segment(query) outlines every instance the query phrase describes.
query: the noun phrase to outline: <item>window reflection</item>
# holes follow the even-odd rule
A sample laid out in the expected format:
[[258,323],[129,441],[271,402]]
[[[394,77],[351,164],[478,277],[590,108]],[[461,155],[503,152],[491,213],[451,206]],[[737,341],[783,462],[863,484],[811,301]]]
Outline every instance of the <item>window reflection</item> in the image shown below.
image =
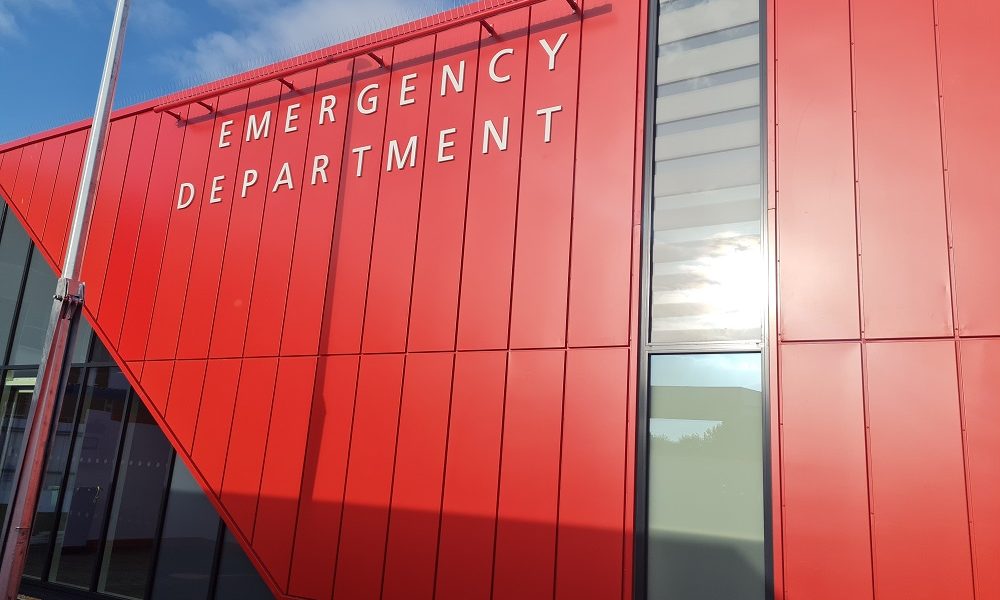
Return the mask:
[[154,581],[153,600],[172,600],[178,598],[193,600],[203,600],[208,597],[213,563],[220,525],[219,517],[183,462],[178,459],[175,463],[167,504],[159,557]]
[[660,3],[656,79],[651,286],[651,342],[658,343],[760,340],[763,285],[761,253],[761,176],[758,0],[673,0]]
[[119,370],[115,368],[100,368],[89,371],[82,412],[71,460],[65,495],[62,503],[50,578],[61,583],[87,589],[92,585],[103,533],[125,412],[129,386]]
[[30,243],[28,236],[13,215],[8,215],[0,232],[0,360],[4,359],[7,347],[24,271]]
[[149,412],[141,402],[136,401],[131,404],[114,500],[102,562],[98,591],[136,599],[143,599],[151,571],[155,536],[173,451]]
[[11,364],[22,365],[40,364],[43,343],[52,306],[52,299],[56,284],[56,277],[38,251],[32,253],[19,313],[17,319],[10,359]]
[[50,443],[50,448],[47,456],[44,476],[33,525],[25,571],[26,576],[37,578],[42,576],[56,523],[63,482],[71,448],[80,396],[82,369],[73,367],[69,373],[67,385],[59,415]]
[[4,522],[12,497],[16,473],[23,451],[23,444],[26,421],[30,407],[36,376],[36,370],[18,370],[7,372],[4,377],[2,391],[0,391],[0,523]]
[[227,530],[224,538],[216,589],[215,600],[271,600],[273,596],[267,586],[261,579],[252,564],[231,532]]
[[761,359],[758,353],[740,354],[672,355],[653,356],[650,369],[648,564],[648,598],[683,600],[763,600],[765,573]]

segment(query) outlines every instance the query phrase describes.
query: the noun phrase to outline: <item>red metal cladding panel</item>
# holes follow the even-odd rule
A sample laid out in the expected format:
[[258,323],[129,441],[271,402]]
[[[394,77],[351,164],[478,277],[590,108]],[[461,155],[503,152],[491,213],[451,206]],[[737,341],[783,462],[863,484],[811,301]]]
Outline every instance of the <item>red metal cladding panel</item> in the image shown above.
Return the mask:
[[[267,189],[262,227],[251,296],[249,320],[254,325],[247,329],[244,356],[269,356],[278,355],[296,231],[299,199],[304,185],[306,154],[310,129],[312,122],[313,92],[316,82],[316,70],[311,70],[287,78],[294,88],[282,93],[274,125],[275,140]],[[293,320],[299,315],[290,315]]]
[[859,310],[855,202],[850,26],[850,0],[784,2],[776,23],[781,55],[776,62],[777,128],[777,170],[779,246],[780,328],[782,339],[850,339],[859,337]]
[[[37,239],[41,240],[44,230],[48,212],[52,202],[52,197],[59,171],[59,165],[63,147],[67,138],[62,136],[45,140],[32,192],[32,196],[26,220]],[[41,250],[52,257],[51,249],[43,245]]]
[[951,335],[952,329],[947,237],[938,114],[933,4],[886,0],[854,4],[855,83],[858,195],[862,281],[864,300],[863,330],[868,337],[905,337]]
[[108,264],[98,314],[98,320],[101,328],[109,338],[115,342],[119,340],[124,319],[128,292],[129,292],[140,229],[146,204],[148,188],[155,152],[158,145],[158,133],[163,125],[160,116],[152,113],[143,113],[136,120],[121,196],[116,223],[108,257]]
[[63,259],[65,239],[74,204],[87,137],[89,130],[85,129],[66,136],[60,160],[55,184],[42,238],[42,245],[58,262]]
[[436,596],[437,600],[490,600],[491,594],[494,542],[506,371],[506,352],[461,352],[456,355],[438,553]]
[[510,342],[511,348],[565,347],[571,222],[572,214],[577,87],[579,67],[581,25],[577,18],[567,19],[573,12],[565,1],[549,0],[532,8],[527,62],[523,136],[521,147],[521,164],[511,308]]
[[404,362],[403,354],[362,356],[361,361],[346,487],[343,521],[336,567],[334,598],[338,600],[378,597],[381,589],[394,461]]
[[320,357],[316,380],[306,454],[289,588],[290,595],[312,598],[331,598],[333,589],[333,579],[338,549],[358,374],[359,359],[357,355]]
[[873,598],[865,426],[860,345],[856,343],[837,344],[783,344],[780,349],[780,394],[782,421],[781,431],[784,543],[785,592],[789,598],[832,600]]
[[628,417],[629,352],[627,348],[570,350],[567,357],[565,403],[562,440],[555,599],[616,598],[621,594],[623,574],[622,556],[624,539],[622,533],[625,505],[626,430]]
[[511,353],[509,359],[502,448],[494,571],[493,596],[496,600],[527,600],[553,597],[560,466],[560,449],[565,351],[523,351]]
[[[81,278],[86,284],[85,305],[92,315],[98,315],[114,234],[137,116],[111,122],[97,191],[82,261]],[[146,119],[156,119],[151,115],[147,115]],[[146,141],[147,146],[153,142]]]
[[302,193],[298,209],[298,218],[281,341],[281,354],[314,354],[318,352],[322,315],[326,289],[325,278],[329,265],[333,234],[338,204],[344,200],[340,192],[341,179],[345,171],[342,161],[346,128],[352,115],[350,92],[354,61],[348,60],[319,68],[312,107],[308,149],[306,153],[306,171],[302,181]]
[[265,119],[272,124],[278,109],[278,99],[283,87],[279,82],[271,80],[254,86],[249,91],[251,100],[246,111],[247,123],[255,123],[249,141],[245,131],[238,134],[242,136],[239,165],[233,184],[238,186],[238,193],[235,188],[220,280],[218,298],[212,328],[210,357],[241,357],[243,353],[246,330],[263,217],[267,183],[271,179],[270,168],[272,149],[276,136],[272,131],[264,138],[262,129]]
[[876,597],[886,600],[912,600],[973,597],[968,514],[966,503],[962,431],[958,393],[954,341],[877,343],[868,345],[866,362],[870,428],[870,455],[874,533],[873,543]]
[[[518,179],[528,35],[529,11],[525,9],[499,15],[490,22],[499,35],[499,40],[483,30],[480,45],[475,124],[472,139],[472,148],[457,335],[458,349],[494,349],[507,348],[515,224],[516,220]],[[497,80],[491,76],[491,64]]]
[[645,88],[636,82],[638,56],[644,56],[646,23],[638,18],[644,2],[617,2],[601,4],[590,0],[583,5],[589,14],[583,21],[580,72],[575,176],[568,326],[568,344],[574,346],[625,345],[630,339],[630,308],[633,291],[631,280],[632,254],[633,191],[636,169],[636,129],[634,123],[639,91]]
[[434,581],[442,500],[442,483],[444,475],[454,354],[449,353],[408,354],[405,375],[393,483],[382,595],[383,599],[417,600],[434,598]]
[[1000,369],[1000,341],[995,340],[965,340],[961,342],[961,368],[967,436],[967,474],[969,486],[977,598],[1000,597],[1000,571],[996,567],[996,560],[1000,553],[1000,424]]
[[[177,175],[177,184],[173,189],[173,198],[169,223],[157,285],[157,291],[149,331],[146,353],[146,359],[173,358],[176,353],[183,308],[192,261],[196,236],[203,203],[198,201],[195,186],[204,181],[213,135],[214,117],[202,107],[197,105],[190,108]],[[215,105],[216,99],[209,103]]]
[[253,547],[257,555],[268,567],[272,576],[283,590],[287,590],[291,563],[306,449],[317,364],[317,357],[293,357],[279,360],[270,427],[268,432],[256,522],[253,537]]
[[195,361],[176,361],[174,368],[174,375],[166,408],[165,419],[167,425],[181,445],[184,452],[190,455],[197,426],[199,409],[202,400],[206,371],[206,361],[202,360]]
[[995,24],[1000,21],[1000,3],[981,2],[938,2],[939,54],[945,148],[947,159],[947,182],[954,250],[954,267],[958,328],[962,335],[1000,335],[1000,311],[996,311],[996,298],[1000,297],[1000,278],[994,258],[1000,254],[1000,238],[996,234],[995,224],[1000,222],[1000,186],[995,175],[1000,169],[1000,156],[995,150],[995,144],[1000,135],[1000,123],[995,116],[997,101],[1000,96],[1000,79],[985,75],[996,71],[994,57],[1000,55],[1000,39],[995,33]]
[[[360,351],[376,201],[382,168],[379,156],[382,149],[388,101],[391,97],[389,72],[365,56],[354,61],[354,74],[350,99],[351,123],[343,153],[344,172],[340,196],[346,200],[338,204],[330,262],[320,347],[322,353],[354,353]],[[385,64],[392,64],[392,49],[378,52]]]
[[222,502],[245,540],[251,539],[255,520],[267,434],[271,415],[271,409],[278,363],[277,358],[244,359],[242,367],[226,460],[222,489]]
[[42,153],[43,142],[37,142],[24,147],[19,161],[15,183],[9,191],[13,196],[10,200],[11,204],[26,223],[30,232],[35,233],[31,223],[27,221],[27,216],[31,202],[32,192]]
[[[143,213],[132,267],[129,277],[129,287],[120,339],[112,338],[112,342],[117,342],[117,352],[127,360],[142,359],[145,355],[145,351],[167,233],[169,220],[175,210],[176,200],[174,192],[181,152],[186,129],[181,122],[165,116],[161,121],[147,194],[146,205]],[[188,113],[185,107],[179,114],[183,117]]]
[[162,416],[165,412],[171,384],[174,365],[173,361],[151,361],[143,364],[140,383],[146,397],[148,407],[154,412]]
[[5,198],[9,203],[13,204],[13,196],[20,162],[23,151],[23,146],[6,151],[3,155],[2,163],[0,163],[0,189],[4,190],[5,195],[9,195],[9,198]]
[[478,65],[478,53],[481,25],[469,24],[438,34],[431,95],[422,191],[407,343],[410,351],[454,350],[470,160],[475,145],[473,133]]
[[207,172],[203,182],[199,182],[193,201],[202,204],[186,296],[180,328],[177,353],[178,358],[207,358],[220,282],[220,277],[234,199],[239,175],[237,171],[242,143],[248,97],[248,90],[244,89],[220,96],[216,112]]
[[233,359],[208,360],[198,416],[191,456],[215,496],[221,496],[223,478],[241,368],[241,361]]
[[391,91],[388,97],[382,173],[379,187],[363,334],[363,352],[389,352],[406,350],[406,337],[425,152],[431,146],[428,129],[428,116],[434,59],[435,37],[427,37],[395,47],[394,66],[389,87]]

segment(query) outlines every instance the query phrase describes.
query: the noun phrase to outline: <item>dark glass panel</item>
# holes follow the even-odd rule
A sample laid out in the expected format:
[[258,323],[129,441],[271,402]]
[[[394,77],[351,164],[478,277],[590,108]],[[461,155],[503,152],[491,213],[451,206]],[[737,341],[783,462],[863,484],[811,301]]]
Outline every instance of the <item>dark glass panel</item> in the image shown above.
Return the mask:
[[15,475],[23,450],[22,446],[26,421],[30,407],[36,376],[36,370],[6,371],[0,396],[0,470],[0,524],[5,519],[15,484]]
[[231,532],[227,530],[224,537],[222,553],[220,561],[215,600],[272,600],[274,597]]
[[758,353],[738,354],[664,355],[652,357],[650,373],[648,558],[648,597],[678,600],[763,600],[765,575],[761,359]]
[[91,351],[90,362],[100,363],[101,362],[114,362],[114,361],[109,352],[100,339],[95,336],[94,343]]
[[208,597],[212,568],[218,540],[220,520],[215,510],[193,478],[183,461],[176,459],[168,498],[159,554],[154,579],[153,600],[174,600],[180,598],[188,600],[203,600]]
[[14,335],[14,341],[11,351],[10,364],[23,365],[36,365],[40,363],[43,343],[53,302],[56,283],[56,277],[39,252],[35,251],[32,255]]
[[55,528],[60,498],[76,422],[76,415],[79,402],[82,373],[82,368],[71,368],[59,416],[51,441],[31,536],[25,573],[29,577],[41,577],[48,555],[53,532]]
[[30,243],[28,236],[17,220],[13,215],[8,215],[0,235],[0,360],[6,359],[6,352],[24,271],[26,265]]
[[143,599],[151,573],[154,545],[161,507],[168,482],[169,466],[174,451],[141,401],[135,400],[131,405],[122,454],[119,464],[119,472],[97,591],[135,599]]
[[87,362],[91,339],[94,336],[93,331],[86,318],[81,316],[76,339],[71,357],[71,363],[83,363]]
[[105,520],[118,453],[129,385],[117,368],[104,367],[89,370],[81,417],[70,463],[70,470],[62,505],[50,579],[69,585],[88,588],[92,585],[100,547],[105,531]]

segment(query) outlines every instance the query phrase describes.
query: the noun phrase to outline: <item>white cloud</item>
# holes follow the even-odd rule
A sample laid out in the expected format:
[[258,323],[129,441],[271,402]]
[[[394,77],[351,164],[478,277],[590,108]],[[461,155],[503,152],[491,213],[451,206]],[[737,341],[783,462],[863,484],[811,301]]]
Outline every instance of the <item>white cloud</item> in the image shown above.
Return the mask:
[[231,16],[237,23],[231,31],[216,31],[195,39],[188,48],[162,56],[160,61],[182,81],[213,79],[290,57],[443,10],[453,4],[444,0],[417,2],[413,0],[295,0],[288,2],[273,0],[209,0],[214,7]]
[[129,21],[134,23],[146,33],[163,35],[180,30],[186,24],[186,15],[167,0],[137,0],[132,6]]
[[23,33],[20,28],[19,19],[41,10],[52,10],[64,12],[72,12],[76,10],[75,0],[0,0],[0,42],[14,40],[20,40],[24,39]]

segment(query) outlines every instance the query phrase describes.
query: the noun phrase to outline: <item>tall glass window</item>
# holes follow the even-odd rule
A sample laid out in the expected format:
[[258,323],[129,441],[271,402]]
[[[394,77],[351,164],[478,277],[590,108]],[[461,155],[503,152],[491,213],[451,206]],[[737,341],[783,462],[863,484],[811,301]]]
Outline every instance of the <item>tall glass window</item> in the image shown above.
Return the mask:
[[88,379],[81,419],[70,463],[70,470],[62,505],[55,551],[53,556],[50,578],[60,583],[87,589],[91,587],[102,541],[125,414],[129,386],[119,370],[108,367],[91,370]]
[[151,571],[158,521],[168,477],[173,451],[146,408],[141,402],[133,401],[130,406],[115,495],[102,560],[98,591],[139,600],[143,598]]
[[766,402],[762,382],[767,271],[763,250],[764,197],[761,86],[761,0],[657,0],[655,16],[654,111],[648,232],[648,305],[643,368],[647,370],[647,430],[646,599],[651,600],[765,600],[769,581],[765,481]]
[[10,363],[20,365],[40,364],[42,347],[52,306],[52,299],[57,279],[39,252],[33,252],[23,293],[11,350]]
[[764,272],[761,259],[761,129],[758,0],[660,0],[657,41],[651,266],[650,340],[653,344],[760,340]]
[[30,408],[31,399],[36,377],[36,370],[15,370],[6,372],[0,392],[0,470],[0,524],[5,520],[14,489],[16,472],[21,458],[26,419]]
[[49,451],[46,460],[44,477],[32,529],[25,572],[27,576],[38,579],[42,576],[55,529],[67,465],[72,446],[79,402],[83,369],[74,366],[70,371],[58,419],[51,438]]
[[184,463],[178,459],[175,464],[167,505],[159,557],[154,581],[153,600],[172,600],[178,598],[193,600],[204,600],[208,598],[219,531],[219,518],[214,508],[202,492]]
[[7,215],[4,221],[4,209],[0,206],[0,219],[3,223],[3,227],[0,231],[0,361],[5,358],[14,315],[20,291],[26,260],[30,246],[30,241],[24,230],[13,215]]
[[650,368],[649,454],[650,458],[648,534],[648,598],[686,600],[763,600],[765,575],[762,412],[760,355],[756,353],[660,355],[652,357]]

